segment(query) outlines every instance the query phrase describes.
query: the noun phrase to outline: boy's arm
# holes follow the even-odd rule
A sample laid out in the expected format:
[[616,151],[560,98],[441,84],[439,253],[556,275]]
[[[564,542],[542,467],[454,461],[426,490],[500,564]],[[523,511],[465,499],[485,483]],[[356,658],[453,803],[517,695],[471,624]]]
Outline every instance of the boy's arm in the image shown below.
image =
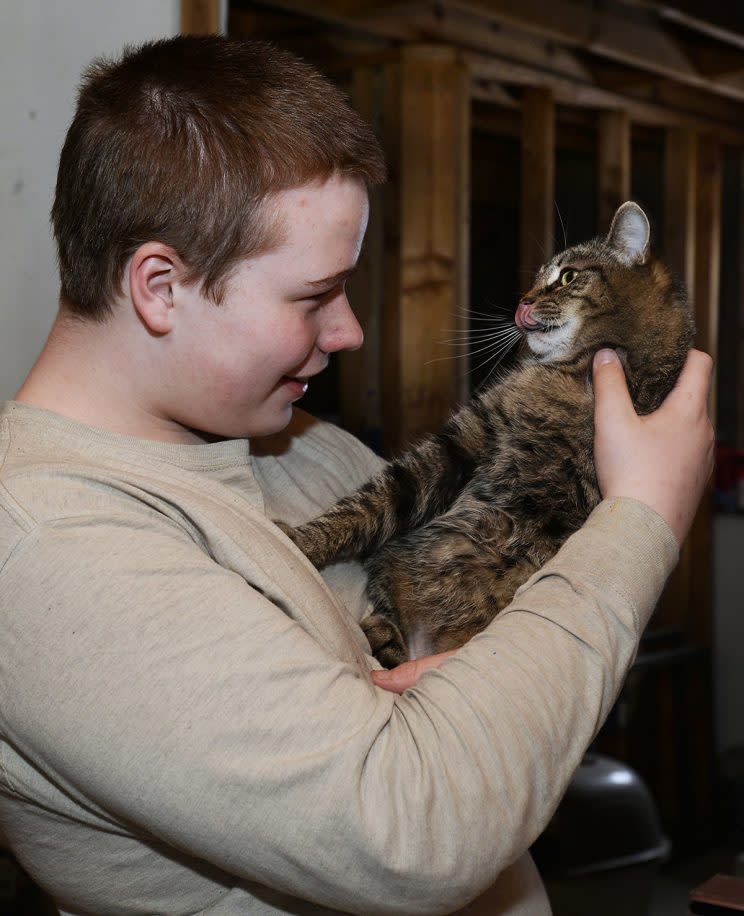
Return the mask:
[[3,732],[25,757],[79,802],[100,807],[125,830],[158,839],[241,878],[351,913],[447,912],[475,896],[526,849],[545,825],[625,676],[642,629],[676,557],[676,542],[661,518],[637,502],[607,502],[489,628],[401,698],[372,686],[366,672],[339,660],[241,577],[220,567],[174,527],[144,527],[139,516],[110,528],[86,518],[29,533],[5,565],[0,583],[4,632],[3,695],[13,700],[0,712]]

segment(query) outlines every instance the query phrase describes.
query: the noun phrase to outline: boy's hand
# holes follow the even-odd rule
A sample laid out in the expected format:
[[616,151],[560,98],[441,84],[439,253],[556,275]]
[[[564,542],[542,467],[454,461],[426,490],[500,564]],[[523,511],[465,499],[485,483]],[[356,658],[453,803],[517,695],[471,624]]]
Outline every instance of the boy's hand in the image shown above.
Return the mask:
[[629,395],[622,366],[614,350],[601,350],[595,355],[593,367],[595,398],[595,461],[599,486],[603,497],[630,497],[645,503],[655,510],[668,524],[681,544],[690,528],[696,509],[713,468],[714,432],[706,410],[713,363],[707,354],[692,349],[674,388],[658,410],[644,417],[637,416]]
[[383,689],[401,694],[407,689],[415,685],[421,675],[430,668],[437,667],[447,658],[453,655],[458,650],[450,650],[438,654],[427,656],[411,661],[406,662],[392,669],[372,670],[372,680],[374,685]]

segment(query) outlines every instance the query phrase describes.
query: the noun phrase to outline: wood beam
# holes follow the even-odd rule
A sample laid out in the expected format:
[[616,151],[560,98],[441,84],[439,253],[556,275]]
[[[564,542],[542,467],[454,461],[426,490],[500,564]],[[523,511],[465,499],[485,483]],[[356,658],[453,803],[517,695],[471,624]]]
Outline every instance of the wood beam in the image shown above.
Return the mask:
[[223,28],[222,19],[222,0],[181,0],[180,30],[182,34],[204,35],[221,33]]
[[[436,4],[421,2],[390,2],[382,6],[354,0],[271,0],[272,5],[358,30],[371,29],[398,40],[408,41],[434,38],[458,44],[465,49],[488,50],[492,53],[518,54],[518,40],[512,41],[513,50],[484,49],[480,43],[496,29],[506,26],[547,42],[546,48],[555,47],[557,55],[567,56],[570,51],[581,50],[744,102],[744,88],[736,78],[709,80],[694,67],[678,42],[659,25],[656,12],[639,8],[633,16],[610,6],[597,7],[578,0],[552,0],[548,6],[543,0],[441,0]],[[467,37],[455,34],[460,27],[467,29]],[[571,66],[582,66],[575,59]]]
[[663,241],[663,248],[665,259],[675,274],[685,282],[691,302],[695,291],[695,249],[697,182],[697,136],[695,131],[683,128],[675,128],[666,131],[665,142],[665,237]]
[[[530,29],[519,19],[516,0],[511,1],[511,19],[504,11],[506,0],[462,2],[443,0],[434,7],[431,2],[387,3],[384,8],[358,0],[266,0],[266,7],[288,11],[329,28],[326,37],[341,34],[349,38],[373,38],[383,42],[417,42],[424,36],[462,48],[473,74],[472,96],[502,104],[504,85],[530,85],[551,88],[558,103],[612,110],[626,109],[635,123],[693,127],[717,131],[731,144],[744,144],[744,85],[737,75],[730,78],[731,86],[740,88],[735,100],[712,94],[717,89],[711,80],[697,79],[702,103],[690,105],[682,92],[687,87],[671,78],[660,80],[658,70],[638,69],[593,47],[589,49],[600,68],[572,52],[583,49],[580,42],[562,48],[561,43],[566,38],[565,29],[553,33],[558,18],[542,9],[546,32],[539,30],[533,20]],[[607,70],[610,61],[623,65],[628,85],[602,84],[602,69]],[[355,61],[336,58],[333,67],[350,69]],[[680,90],[676,99],[657,95],[667,89]],[[576,12],[576,0],[560,0],[561,5]],[[578,20],[584,22],[591,12],[582,6]],[[534,15],[535,0],[529,0],[527,5]],[[729,103],[723,110],[714,102]],[[704,96],[709,96],[711,104],[706,106]],[[488,87],[495,82],[493,93]]]
[[721,42],[729,44],[744,50],[744,29],[742,25],[741,12],[739,4],[730,0],[707,0],[701,10],[701,0],[675,0],[671,3],[666,0],[620,0],[625,4],[631,6],[641,6],[651,10],[662,20],[680,25]]
[[[694,299],[697,330],[696,346],[708,352],[715,360],[717,355],[720,274],[722,150],[716,138],[701,135],[698,139],[697,158],[696,261],[695,270]],[[710,646],[712,638],[712,527],[713,493],[712,482],[709,482],[689,536],[692,570],[690,578],[690,603],[687,629],[692,642],[698,645]],[[716,388],[714,374],[709,405],[711,418],[716,416]]]
[[522,97],[522,145],[521,168],[520,247],[520,275],[523,291],[529,289],[532,277],[538,267],[553,255],[553,237],[555,185],[555,117],[554,100],[551,92],[544,89],[526,89]]
[[631,121],[626,111],[600,112],[598,133],[599,147],[599,201],[598,224],[601,231],[607,230],[618,206],[630,198],[631,167]]
[[[695,314],[697,329],[697,346],[716,358],[718,338],[718,313],[720,278],[720,249],[722,150],[717,138],[710,136],[699,136],[698,141],[697,159],[698,173],[697,178],[698,186],[696,245],[696,264],[694,290]],[[715,390],[712,394],[712,416],[715,416]]]
[[385,223],[386,269],[385,312],[383,319],[383,412],[386,421],[385,450],[393,453],[421,435],[440,427],[463,394],[463,366],[453,359],[437,359],[443,349],[437,346],[452,328],[465,325],[468,236],[470,102],[468,73],[456,50],[442,46],[412,46],[401,48],[399,62],[388,75],[387,99],[389,113],[385,147],[389,157],[391,177]]
[[[364,332],[365,340],[362,349],[354,353],[344,352],[339,354],[339,389],[342,426],[356,435],[377,451],[382,450],[383,438],[381,361],[382,357],[382,318],[385,302],[383,279],[384,273],[383,188],[373,188],[370,193],[370,216],[364,244],[356,270],[347,283],[350,302]],[[378,137],[382,137],[384,126],[386,84],[383,67],[359,66],[354,71],[350,97],[355,108],[374,129]]]
[[501,85],[542,87],[551,91],[557,103],[578,107],[606,110],[626,110],[633,122],[662,127],[686,127],[717,132],[719,138],[736,146],[744,143],[744,131],[740,125],[740,119],[732,120],[717,116],[717,112],[708,117],[696,111],[685,110],[682,100],[679,105],[658,103],[603,89],[591,83],[584,83],[544,70],[539,70],[518,62],[505,60],[475,52],[464,52],[474,79],[473,95],[487,102],[488,98],[487,88],[490,79]]
[[[665,236],[660,241],[664,259],[675,275],[681,278],[687,287],[691,308],[694,308],[696,255],[695,244],[697,221],[697,133],[688,129],[675,128],[666,131],[665,142],[664,179],[664,216]],[[669,579],[653,619],[653,627],[678,629],[689,636],[691,612],[691,581],[696,560],[693,553],[692,538],[688,537],[681,549],[679,562]]]
[[599,8],[576,0],[552,0],[549,6],[542,0],[448,0],[444,6],[480,13],[484,20],[509,25],[560,43],[567,48],[580,49],[691,85],[701,87],[744,101],[742,87],[723,78],[713,81],[708,80],[696,70],[677,41],[658,25],[657,17],[653,12],[640,9],[632,17],[608,6]]

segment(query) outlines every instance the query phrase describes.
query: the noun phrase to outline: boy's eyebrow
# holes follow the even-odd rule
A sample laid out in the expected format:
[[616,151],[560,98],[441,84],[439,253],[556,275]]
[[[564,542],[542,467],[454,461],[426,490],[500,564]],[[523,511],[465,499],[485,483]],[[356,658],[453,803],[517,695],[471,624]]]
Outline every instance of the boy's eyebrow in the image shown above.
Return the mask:
[[336,274],[319,280],[311,281],[307,281],[306,285],[313,288],[328,287],[332,287],[345,280],[356,270],[356,264],[350,268],[344,270]]

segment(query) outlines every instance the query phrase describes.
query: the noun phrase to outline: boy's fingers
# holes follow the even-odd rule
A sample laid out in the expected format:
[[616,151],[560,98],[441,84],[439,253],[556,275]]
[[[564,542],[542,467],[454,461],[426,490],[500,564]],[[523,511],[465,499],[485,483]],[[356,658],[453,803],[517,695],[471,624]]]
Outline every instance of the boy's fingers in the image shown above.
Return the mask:
[[706,353],[694,349],[689,351],[686,362],[674,387],[667,399],[667,403],[672,407],[686,404],[697,409],[707,410],[707,405],[712,379],[713,359]]
[[631,413],[635,416],[635,411],[628,390],[623,367],[615,351],[611,349],[602,349],[595,354],[593,362],[593,379],[595,398],[595,415],[602,416],[603,421],[612,423],[615,418],[620,419],[627,416]]
[[401,664],[395,668],[387,670],[375,670],[371,673],[373,684],[383,689],[401,694],[407,689],[415,685],[420,677],[425,671],[438,666],[447,658],[453,655],[456,650],[451,650],[428,656]]

